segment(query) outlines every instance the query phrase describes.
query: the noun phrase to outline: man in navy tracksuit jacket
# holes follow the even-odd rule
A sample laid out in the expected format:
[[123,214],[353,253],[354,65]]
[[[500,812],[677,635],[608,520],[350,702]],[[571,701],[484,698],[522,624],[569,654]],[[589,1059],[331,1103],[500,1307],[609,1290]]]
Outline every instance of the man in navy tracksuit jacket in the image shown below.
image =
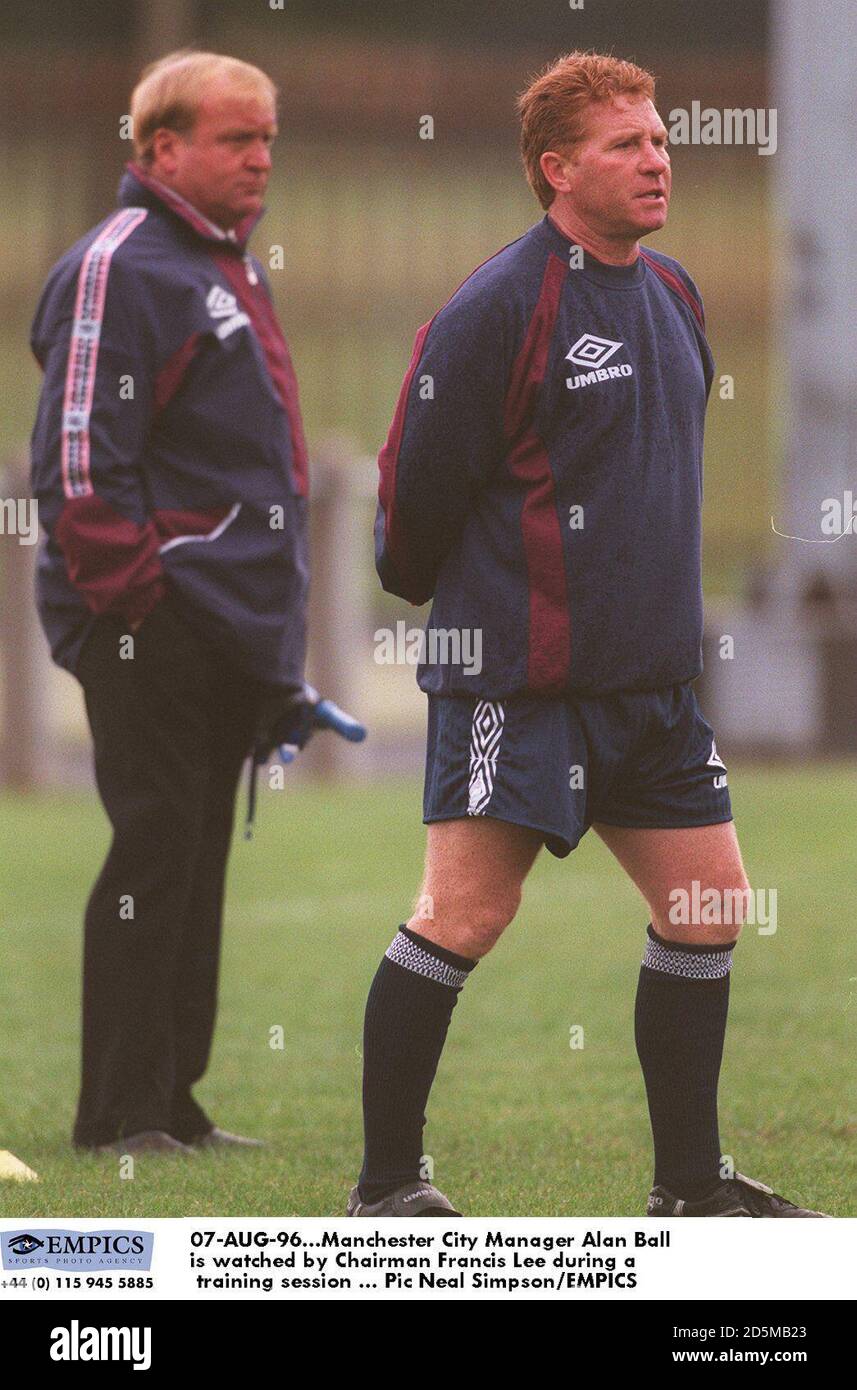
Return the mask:
[[121,181],[119,207],[77,243],[51,271],[33,326],[32,345],[45,377],[32,443],[33,488],[46,534],[38,570],[38,606],[54,659],[81,681],[93,736],[98,786],[113,828],[112,846],[86,911],[82,1084],[74,1137],[79,1146],[178,1151],[189,1144],[239,1142],[211,1122],[190,1091],[206,1069],[214,1023],[224,880],[238,776],[272,696],[302,689],[305,645],[307,457],[290,354],[276,320],[262,264],[246,250],[247,237],[261,213],[275,126],[275,89],[260,70],[213,54],[166,58],[146,72],[132,99],[137,159]]
[[[679,263],[638,243],[665,222],[671,183],[665,130],[652,102],[653,79],[634,65],[598,55],[571,54],[547,70],[521,98],[522,148],[528,177],[547,214],[539,224],[478,268],[418,336],[381,461],[375,552],[382,585],[417,605],[433,599],[418,682],[430,698],[424,818],[429,825],[425,878],[415,912],[387,950],[369,994],[364,1031],[365,1163],[348,1212],[359,1216],[454,1215],[450,1201],[427,1179],[422,1140],[425,1106],[458,992],[516,912],[523,881],[541,845],[564,857],[592,824],[647,899],[652,916],[636,997],[636,1042],[648,1092],[656,1167],[648,1209],[652,1214],[766,1216],[810,1214],[723,1166],[717,1120],[717,1085],[726,1020],[729,974],[747,887],[732,819],[724,766],[690,684],[701,672],[700,522],[704,412],[714,373],[699,293]],[[711,919],[676,916],[674,892],[690,894],[694,882],[728,905]]]

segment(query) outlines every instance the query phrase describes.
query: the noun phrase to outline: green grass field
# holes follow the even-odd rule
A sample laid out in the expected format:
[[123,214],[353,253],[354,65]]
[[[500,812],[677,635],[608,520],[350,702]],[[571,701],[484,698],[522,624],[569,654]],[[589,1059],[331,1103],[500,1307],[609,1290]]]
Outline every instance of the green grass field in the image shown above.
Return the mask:
[[[376,964],[416,890],[423,847],[419,786],[411,780],[332,789],[306,785],[291,793],[265,793],[255,842],[236,841],[232,861],[219,1026],[212,1064],[198,1094],[219,1123],[269,1140],[260,1153],[172,1160],[138,1158],[134,1180],[121,1179],[114,1159],[76,1156],[68,1144],[77,1084],[80,920],[89,885],[107,843],[107,827],[93,795],[0,799],[2,926],[0,1148],[10,1149],[40,1173],[40,1184],[0,1183],[2,1216],[328,1215],[339,1213],[360,1158],[360,1039],[363,1003]],[[637,1215],[650,1180],[648,1121],[632,1037],[633,998],[647,912],[602,845],[591,835],[564,864],[543,855],[530,876],[520,917],[464,990],[431,1104],[426,1143],[438,1183],[472,1215]],[[730,779],[748,870],[756,887],[777,888],[779,929],[772,937],[748,929],[738,953],[721,1093],[722,1141],[739,1168],[836,1215],[857,1215],[854,1069],[857,986],[852,904],[855,785],[853,764],[733,770]],[[569,1028],[577,1023],[586,1030],[583,1050],[569,1048]],[[269,1029],[284,1029],[285,1047],[271,1050]]]

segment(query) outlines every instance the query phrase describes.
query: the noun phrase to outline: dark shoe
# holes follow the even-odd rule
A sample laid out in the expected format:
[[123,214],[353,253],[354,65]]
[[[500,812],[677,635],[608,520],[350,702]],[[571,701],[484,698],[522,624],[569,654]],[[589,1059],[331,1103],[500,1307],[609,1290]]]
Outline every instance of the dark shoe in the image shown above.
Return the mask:
[[264,1147],[264,1141],[231,1133],[215,1126],[204,1135],[191,1141],[194,1148],[259,1148]]
[[191,1156],[194,1150],[176,1139],[163,1130],[151,1130],[124,1137],[107,1144],[96,1146],[95,1151],[100,1154],[113,1153],[121,1154],[156,1153]]
[[827,1214],[797,1206],[774,1192],[770,1187],[737,1173],[733,1179],[725,1179],[711,1196],[701,1201],[686,1201],[676,1197],[662,1186],[655,1186],[649,1194],[646,1216],[662,1217],[675,1216],[702,1217],[800,1218],[827,1218]]
[[349,1196],[346,1212],[346,1217],[368,1217],[372,1218],[399,1217],[436,1217],[441,1218],[460,1217],[461,1213],[455,1210],[447,1198],[435,1187],[423,1182],[417,1182],[401,1186],[379,1202],[368,1204],[361,1201],[358,1186],[353,1187]]

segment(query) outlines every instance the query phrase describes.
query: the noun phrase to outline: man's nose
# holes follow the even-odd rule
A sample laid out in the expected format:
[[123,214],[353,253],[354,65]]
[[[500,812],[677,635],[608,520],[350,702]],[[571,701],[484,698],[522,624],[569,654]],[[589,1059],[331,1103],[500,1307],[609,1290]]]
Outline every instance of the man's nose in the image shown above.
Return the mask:
[[670,165],[669,156],[665,150],[650,143],[643,150],[642,159],[644,172],[663,173]]
[[260,140],[254,143],[249,149],[248,162],[253,169],[259,171],[269,171],[272,167],[272,161],[270,148],[266,142]]

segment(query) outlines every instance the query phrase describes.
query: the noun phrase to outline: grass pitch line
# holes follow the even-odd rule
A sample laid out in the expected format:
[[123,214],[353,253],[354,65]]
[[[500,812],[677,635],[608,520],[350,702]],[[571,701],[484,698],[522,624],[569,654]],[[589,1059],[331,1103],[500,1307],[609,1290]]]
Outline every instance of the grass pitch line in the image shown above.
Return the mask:
[[39,1182],[38,1174],[9,1151],[0,1149],[0,1180],[5,1180],[23,1182],[30,1181]]

